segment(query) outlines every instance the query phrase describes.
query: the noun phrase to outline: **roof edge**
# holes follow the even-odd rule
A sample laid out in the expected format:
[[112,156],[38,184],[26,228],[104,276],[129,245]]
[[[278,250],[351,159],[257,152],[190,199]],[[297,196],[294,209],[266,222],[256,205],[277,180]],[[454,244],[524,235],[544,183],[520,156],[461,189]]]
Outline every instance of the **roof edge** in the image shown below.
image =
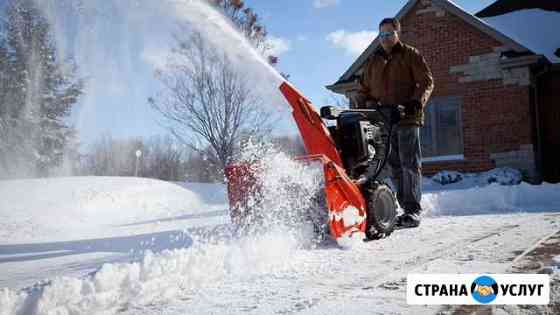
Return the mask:
[[335,93],[342,94],[348,90],[354,87],[356,87],[356,83],[354,82],[342,82],[338,83],[339,82],[330,85],[326,85],[325,88]]
[[526,66],[529,65],[542,64],[540,63],[550,64],[550,61],[544,55],[540,54],[536,55],[531,55],[518,57],[510,59],[508,59],[500,61],[500,65],[501,65],[503,69],[506,69]]

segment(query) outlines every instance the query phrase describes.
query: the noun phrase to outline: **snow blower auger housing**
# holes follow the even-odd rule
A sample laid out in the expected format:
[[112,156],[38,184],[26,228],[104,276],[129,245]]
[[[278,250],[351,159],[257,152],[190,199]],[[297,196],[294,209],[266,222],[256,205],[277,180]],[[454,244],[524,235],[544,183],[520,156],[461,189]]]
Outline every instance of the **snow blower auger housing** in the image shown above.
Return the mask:
[[[375,110],[338,110],[333,107],[321,107],[321,115],[315,110],[310,101],[285,81],[279,88],[293,109],[292,113],[302,137],[308,155],[295,159],[304,162],[321,162],[324,173],[324,206],[329,214],[325,217],[331,237],[343,246],[354,239],[376,239],[388,235],[393,231],[396,220],[396,199],[390,187],[377,179],[384,165],[390,150],[389,137],[395,117],[386,117],[382,112]],[[259,189],[255,177],[248,165],[229,165],[226,169],[231,216],[233,224],[243,224],[248,213],[248,204],[256,202],[249,196]],[[323,120],[336,120],[336,125],[328,127]]]

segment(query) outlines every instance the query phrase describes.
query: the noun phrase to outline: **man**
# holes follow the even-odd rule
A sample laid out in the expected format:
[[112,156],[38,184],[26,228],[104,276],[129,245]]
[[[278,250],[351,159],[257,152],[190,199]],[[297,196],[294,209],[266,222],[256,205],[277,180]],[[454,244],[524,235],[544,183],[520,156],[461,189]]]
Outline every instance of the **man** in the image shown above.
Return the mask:
[[392,170],[394,183],[397,190],[397,198],[405,213],[397,218],[397,226],[408,227],[415,227],[420,224],[421,200],[422,189],[421,184],[422,179],[421,170],[421,150],[419,129],[423,124],[424,115],[423,111],[434,87],[432,74],[424,59],[416,49],[400,41],[401,24],[396,18],[385,18],[379,25],[379,37],[381,46],[368,60],[359,83],[360,88],[353,100],[354,106],[368,108],[391,109],[395,106],[404,105],[404,113],[398,125],[393,130],[391,139],[392,149],[388,162]]

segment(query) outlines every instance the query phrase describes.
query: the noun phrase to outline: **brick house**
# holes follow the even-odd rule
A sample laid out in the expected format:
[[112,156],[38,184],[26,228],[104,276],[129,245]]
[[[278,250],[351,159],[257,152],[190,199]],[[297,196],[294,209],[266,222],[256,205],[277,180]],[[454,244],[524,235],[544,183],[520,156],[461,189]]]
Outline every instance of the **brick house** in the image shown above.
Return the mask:
[[[426,123],[422,130],[423,167],[424,173],[429,175],[441,170],[456,170],[466,172],[477,172],[507,165],[522,170],[535,182],[546,181],[555,182],[560,181],[560,66],[560,59],[550,45],[560,48],[560,35],[540,41],[535,40],[535,36],[528,36],[528,41],[509,29],[515,29],[515,19],[509,23],[504,22],[512,12],[525,12],[511,3],[537,3],[543,1],[498,1],[479,13],[481,18],[468,13],[450,1],[444,0],[409,0],[396,16],[401,20],[403,42],[411,44],[421,51],[433,71],[436,87],[426,110]],[[332,91],[349,96],[357,90],[356,81],[369,57],[380,46],[376,38],[335,84],[326,87]],[[534,30],[536,35],[544,31],[557,32],[560,28],[560,10],[546,11],[533,5],[532,10],[543,12],[544,20],[551,14],[557,14],[558,28],[550,30],[536,24]],[[532,23],[520,23],[526,28]]]

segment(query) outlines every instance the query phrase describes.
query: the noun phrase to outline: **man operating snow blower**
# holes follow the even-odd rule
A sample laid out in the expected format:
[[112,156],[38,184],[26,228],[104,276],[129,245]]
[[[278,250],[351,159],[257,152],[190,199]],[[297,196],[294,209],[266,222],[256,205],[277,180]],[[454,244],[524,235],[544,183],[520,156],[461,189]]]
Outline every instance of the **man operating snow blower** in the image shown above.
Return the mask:
[[397,190],[397,199],[405,212],[397,218],[397,226],[404,227],[417,227],[420,223],[422,186],[421,159],[421,149],[419,129],[423,124],[424,116],[423,110],[433,90],[434,86],[432,74],[425,60],[418,50],[400,41],[401,25],[397,18],[385,18],[379,25],[379,36],[381,47],[369,58],[359,83],[360,89],[352,100],[354,108],[376,109],[389,115],[397,105],[404,105],[404,115],[391,135],[391,152],[388,158],[388,164],[392,171],[392,178]]
[[[397,222],[401,227],[416,227],[419,223],[421,188],[421,163],[419,131],[423,118],[423,109],[433,89],[431,73],[424,60],[415,49],[400,42],[399,35],[400,27],[397,20],[385,20],[380,24],[382,48],[369,60],[362,79],[359,96],[354,102],[359,108],[341,110],[331,106],[324,106],[317,112],[310,100],[285,80],[279,87],[290,108],[306,149],[306,155],[296,158],[302,164],[321,166],[323,189],[315,196],[308,197],[316,202],[299,217],[301,222],[312,224],[318,236],[325,236],[325,232],[341,246],[345,247],[357,241],[378,239],[391,235]],[[263,224],[263,214],[268,210],[258,207],[264,196],[258,194],[267,179],[254,167],[258,162],[244,162],[227,166],[228,192],[232,222],[238,227],[253,226]],[[397,186],[397,198],[406,213],[397,220],[396,203],[393,192],[379,175],[386,164],[393,167],[394,181]],[[324,121],[335,121],[334,125],[327,126]]]

